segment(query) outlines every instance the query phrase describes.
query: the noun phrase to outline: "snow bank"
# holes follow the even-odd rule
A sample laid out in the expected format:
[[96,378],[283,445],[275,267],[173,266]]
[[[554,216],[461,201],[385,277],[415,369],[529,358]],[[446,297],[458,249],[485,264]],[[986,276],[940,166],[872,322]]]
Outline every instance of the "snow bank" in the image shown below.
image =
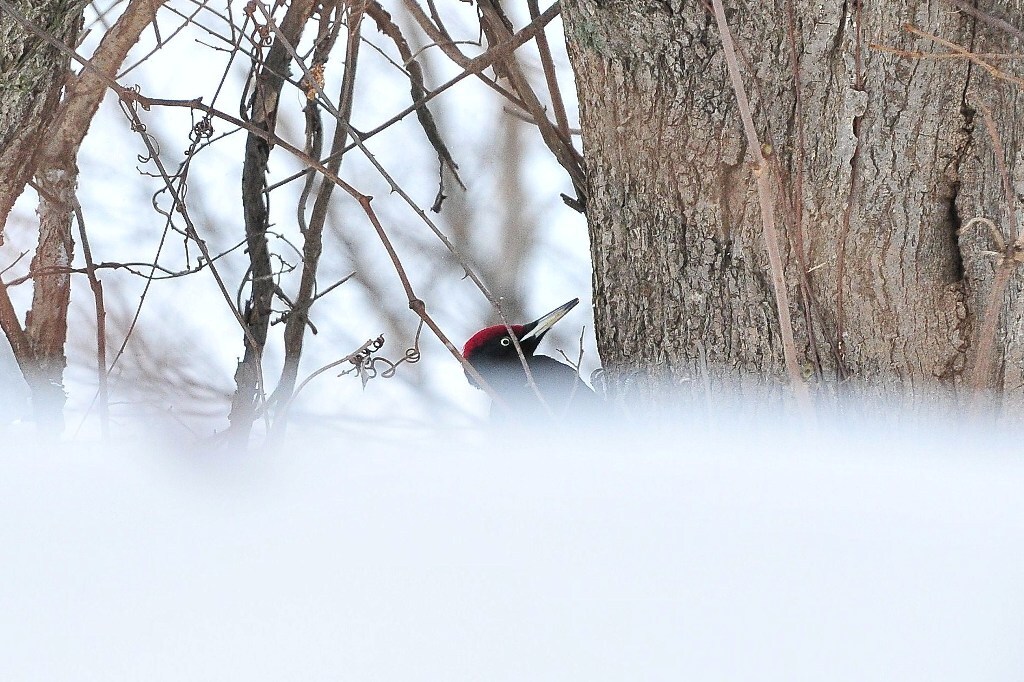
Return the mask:
[[715,426],[569,433],[462,432],[298,439],[281,454],[244,454],[148,445],[113,449],[79,444],[43,454],[11,435],[0,463],[0,679],[7,680],[804,680],[1020,680],[1024,671],[1024,461],[1012,436],[924,425],[900,431],[832,426],[809,433],[795,426],[722,418]]

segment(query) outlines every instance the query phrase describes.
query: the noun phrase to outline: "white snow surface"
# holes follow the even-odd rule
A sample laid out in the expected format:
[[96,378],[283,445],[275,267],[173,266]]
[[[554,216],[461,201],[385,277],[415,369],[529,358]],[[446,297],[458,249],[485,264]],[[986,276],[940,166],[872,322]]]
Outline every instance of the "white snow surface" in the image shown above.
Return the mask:
[[282,453],[257,454],[149,443],[40,445],[27,434],[2,433],[5,453],[0,463],[0,680],[275,680],[928,680],[1020,680],[1024,675],[1024,463],[1015,434],[932,423],[899,428],[822,424],[812,431],[785,421],[751,421],[723,414],[715,423],[641,429],[411,432],[296,438]]

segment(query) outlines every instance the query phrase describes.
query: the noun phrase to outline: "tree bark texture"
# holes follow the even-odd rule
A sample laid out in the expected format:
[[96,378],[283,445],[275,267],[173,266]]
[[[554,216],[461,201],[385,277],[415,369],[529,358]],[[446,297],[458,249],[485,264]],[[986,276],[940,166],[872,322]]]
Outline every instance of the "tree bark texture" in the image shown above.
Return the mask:
[[[917,395],[944,393],[966,382],[994,271],[993,241],[980,225],[960,235],[958,229],[976,215],[995,220],[1009,240],[1015,232],[991,140],[979,110],[991,110],[1009,169],[1014,204],[1023,189],[1021,89],[965,58],[938,58],[952,49],[909,31],[906,24],[977,53],[1019,53],[1024,46],[1009,33],[961,12],[946,0],[826,2],[803,0],[725,1],[755,122],[777,193],[776,211],[785,234],[783,254],[801,367],[820,381],[895,389]],[[605,366],[615,374],[665,375],[679,382],[717,373],[782,377],[782,353],[752,168],[710,3],[693,0],[564,0],[566,40],[577,77],[588,186],[598,344]],[[990,385],[1020,397],[1024,383],[1023,272],[1017,272],[1004,298]],[[1024,0],[982,1],[986,12],[1020,23]]]
[[[69,59],[55,47],[26,30],[10,14],[0,11],[0,244],[3,240],[3,228],[15,202],[32,176],[35,166],[34,157],[39,149],[42,137],[56,111],[69,66]],[[21,15],[60,41],[73,46],[81,26],[83,2],[75,0],[14,0],[13,5]]]

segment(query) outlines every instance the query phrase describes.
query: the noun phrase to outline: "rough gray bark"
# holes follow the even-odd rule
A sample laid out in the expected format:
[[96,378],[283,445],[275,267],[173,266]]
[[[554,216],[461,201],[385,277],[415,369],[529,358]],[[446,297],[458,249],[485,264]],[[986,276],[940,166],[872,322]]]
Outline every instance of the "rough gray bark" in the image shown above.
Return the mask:
[[[33,159],[40,146],[41,135],[47,128],[54,115],[68,70],[69,59],[55,47],[24,29],[12,16],[0,9],[0,244],[3,240],[3,228],[12,207],[33,174],[35,166]],[[20,14],[62,42],[73,44],[81,25],[82,9],[86,3],[81,1],[55,0],[14,0],[13,5]]]
[[[944,2],[825,2],[725,2],[760,138],[770,149],[778,192],[777,214],[784,218],[786,270],[799,353],[807,374],[923,394],[960,386],[976,352],[975,338],[993,271],[992,242],[982,228],[958,237],[958,227],[981,214],[1007,228],[1006,202],[991,142],[976,112],[983,103],[992,109],[1015,180],[1024,170],[1019,144],[1024,123],[1016,114],[1021,88],[995,80],[967,59],[933,59],[950,49],[906,32],[905,22],[976,52],[1020,52],[1024,44]],[[577,77],[588,183],[598,343],[606,367],[616,373],[664,374],[679,382],[718,373],[782,377],[782,351],[764,248],[754,179],[713,16],[705,3],[692,1],[564,0],[566,40]],[[1019,395],[1024,378],[1019,272],[1007,293],[992,385]],[[1024,15],[1024,1],[981,3],[1007,20]],[[792,4],[799,85],[795,87],[787,14]],[[925,52],[924,58],[909,58],[871,45]]]

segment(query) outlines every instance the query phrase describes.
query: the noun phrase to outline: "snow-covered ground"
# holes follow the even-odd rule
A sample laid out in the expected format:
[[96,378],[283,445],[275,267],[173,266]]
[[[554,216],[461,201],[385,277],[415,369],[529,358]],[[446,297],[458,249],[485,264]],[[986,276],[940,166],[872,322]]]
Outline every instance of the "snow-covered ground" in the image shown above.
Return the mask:
[[164,444],[70,445],[44,450],[30,437],[9,431],[0,468],[0,680],[560,680],[972,680],[1021,680],[1024,672],[1024,461],[1014,435],[931,423],[901,429],[822,424],[813,433],[783,421],[772,424],[723,415],[714,423],[637,430],[398,432],[300,437],[279,454],[245,454]]

